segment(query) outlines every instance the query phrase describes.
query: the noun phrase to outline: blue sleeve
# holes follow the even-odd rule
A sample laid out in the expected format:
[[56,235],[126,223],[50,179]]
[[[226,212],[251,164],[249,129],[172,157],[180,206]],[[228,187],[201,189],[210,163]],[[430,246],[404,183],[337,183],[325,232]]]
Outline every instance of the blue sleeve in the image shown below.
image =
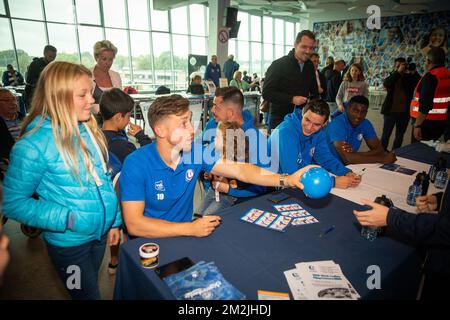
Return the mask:
[[[298,143],[293,144],[290,135],[290,130],[274,130],[270,138],[271,142],[271,149],[276,152],[275,159],[272,154],[272,161],[278,161],[279,168],[278,173],[284,173],[291,174],[295,172],[300,169],[299,165],[297,164],[297,160],[299,152],[300,144]],[[276,142],[273,138],[278,141],[278,148],[272,146]],[[277,137],[275,132],[278,132],[278,140]]]
[[5,71],[2,76],[2,81],[4,86],[8,86],[9,85],[9,81],[7,71]]
[[213,142],[216,133],[216,129],[215,127],[217,126],[215,122],[214,117],[207,122],[207,123],[201,135],[203,144],[209,144]]
[[4,196],[3,211],[6,217],[13,219],[30,226],[56,232],[64,232],[67,227],[67,221],[69,213],[69,209],[51,201],[40,198],[36,199],[32,198],[33,193],[36,191],[47,169],[47,165],[44,156],[39,152],[38,148],[26,139],[21,139],[14,147],[11,154],[11,159],[4,182]]
[[142,130],[136,134],[136,138],[141,147],[146,145],[152,143],[152,139],[147,135],[145,134],[144,130]]
[[129,156],[124,162],[119,180],[120,182],[119,186],[120,188],[120,201],[145,201],[146,195],[145,189],[146,184],[144,183],[150,178],[142,173],[145,171],[141,169],[140,163],[136,157]]
[[364,122],[363,131],[363,136],[366,141],[369,140],[371,140],[377,138],[377,135],[373,126],[370,121],[366,119]]
[[347,140],[345,128],[343,127],[339,121],[339,119],[334,119],[331,123],[327,125],[324,131],[325,135],[326,133],[327,140],[331,143],[338,141],[345,141]]
[[340,160],[333,155],[325,138],[325,133],[324,135],[323,131],[318,133],[318,140],[315,146],[314,160],[317,164],[321,166],[330,172],[338,176],[342,176],[351,171],[350,169],[346,168]]
[[[201,148],[202,152],[201,157],[201,166],[202,164],[201,170],[210,173],[217,162],[220,159],[218,153],[217,155],[214,148],[214,144],[210,144],[207,146],[198,146],[194,145],[193,149],[194,151],[194,148]],[[194,152],[194,156],[195,156],[199,153],[195,152]],[[199,158],[193,160],[197,162],[200,159],[197,159]]]
[[210,65],[208,64],[205,70],[204,78],[206,81],[210,80],[210,75],[209,77],[210,71]]

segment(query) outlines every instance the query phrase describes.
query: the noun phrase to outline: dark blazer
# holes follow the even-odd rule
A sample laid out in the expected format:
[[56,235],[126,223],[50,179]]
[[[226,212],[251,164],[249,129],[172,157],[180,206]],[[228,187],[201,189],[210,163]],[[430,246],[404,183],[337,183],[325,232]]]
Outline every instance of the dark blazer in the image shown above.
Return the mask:
[[283,117],[288,114],[293,112],[294,106],[291,99],[295,96],[300,96],[309,97],[318,95],[318,90],[314,67],[311,61],[305,61],[302,72],[294,53],[294,48],[287,55],[274,61],[270,66],[267,71],[264,84],[263,98],[271,103],[270,114],[275,114]]

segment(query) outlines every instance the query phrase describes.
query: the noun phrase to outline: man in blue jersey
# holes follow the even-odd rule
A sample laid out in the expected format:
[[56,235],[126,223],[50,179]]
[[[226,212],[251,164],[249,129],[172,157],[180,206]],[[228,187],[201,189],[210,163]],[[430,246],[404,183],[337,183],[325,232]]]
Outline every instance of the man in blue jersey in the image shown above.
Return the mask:
[[361,177],[345,167],[339,159],[331,153],[326,138],[325,134],[322,129],[325,125],[328,119],[330,112],[328,104],[324,101],[319,99],[309,101],[302,109],[296,108],[294,112],[286,116],[284,120],[272,133],[269,139],[269,146],[268,148],[271,152],[272,161],[278,161],[279,167],[278,172],[293,173],[299,169],[311,164],[318,164],[330,172],[336,175],[335,182],[335,187],[340,188],[356,187],[361,182]]
[[[395,153],[390,152],[386,152],[380,142],[370,121],[366,117],[369,105],[368,99],[363,96],[353,96],[350,100],[345,112],[333,120],[325,129],[330,149],[335,156],[340,158],[346,164],[371,163],[392,163],[396,161]],[[370,150],[366,152],[358,152],[363,138]]]
[[[213,144],[217,128],[219,122],[235,122],[244,130],[248,148],[248,162],[258,166],[267,168],[270,164],[270,159],[267,154],[267,139],[254,125],[254,117],[247,111],[243,111],[244,103],[244,97],[242,93],[238,88],[233,87],[217,88],[214,99],[213,106],[211,111],[213,116],[207,124],[202,134],[202,143],[206,145]],[[202,215],[213,214],[218,211],[234,204],[241,198],[253,197],[265,193],[266,187],[238,183],[238,187],[232,187],[229,179],[211,176],[206,173],[205,189],[209,189],[210,185],[224,196],[218,201],[211,201],[210,197],[214,197],[214,191],[210,189],[200,205],[195,209],[195,213]]]
[[284,174],[276,174],[251,164],[235,162],[223,159],[218,160],[213,148],[205,147],[197,143],[193,143],[194,131],[191,121],[192,114],[189,110],[189,101],[179,95],[173,95],[158,98],[154,101],[148,113],[149,123],[156,137],[156,142],[142,147],[127,157],[122,168],[120,179],[120,195],[122,204],[124,220],[129,233],[133,236],[153,238],[164,237],[187,236],[203,237],[210,235],[220,223],[220,216],[208,216],[192,221],[193,201],[194,191],[197,178],[202,170],[215,175],[236,179],[243,182],[265,186],[274,186],[303,188],[300,179],[303,173],[311,167],[306,167],[290,175]]

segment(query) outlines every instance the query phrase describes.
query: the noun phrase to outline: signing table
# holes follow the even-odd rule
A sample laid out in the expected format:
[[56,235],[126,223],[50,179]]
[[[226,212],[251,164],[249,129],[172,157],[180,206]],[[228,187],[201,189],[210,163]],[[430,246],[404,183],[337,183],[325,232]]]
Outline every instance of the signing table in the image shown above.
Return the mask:
[[[194,262],[205,261],[214,261],[226,279],[246,295],[247,299],[257,300],[257,290],[264,290],[291,293],[283,272],[294,268],[296,263],[323,260],[333,260],[340,265],[345,275],[364,299],[415,299],[419,287],[421,256],[417,250],[403,239],[388,233],[372,242],[360,237],[360,227],[352,212],[355,209],[363,209],[359,205],[332,194],[320,200],[307,199],[300,190],[285,190],[291,197],[282,203],[297,202],[318,219],[320,223],[298,226],[289,226],[284,233],[263,228],[241,221],[240,217],[250,209],[255,208],[275,212],[273,205],[268,199],[271,195],[266,195],[239,204],[222,212],[222,225],[207,238],[182,237],[161,239],[149,239],[137,238],[121,245],[119,268],[116,277],[114,299],[174,299],[168,287],[156,274],[154,270],[141,268],[138,250],[139,246],[146,242],[157,242],[160,246],[160,266],[184,257],[190,257]],[[429,147],[421,144],[417,144],[398,151],[403,157],[432,163],[438,155]],[[380,267],[381,289],[368,289],[367,282],[373,266]],[[336,229],[322,237],[318,237],[333,224]]]

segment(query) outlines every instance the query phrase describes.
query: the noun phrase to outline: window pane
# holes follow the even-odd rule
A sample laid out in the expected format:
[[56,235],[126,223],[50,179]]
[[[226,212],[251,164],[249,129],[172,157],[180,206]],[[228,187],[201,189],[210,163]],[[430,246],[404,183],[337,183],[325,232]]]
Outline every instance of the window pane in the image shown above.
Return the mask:
[[125,4],[123,0],[103,0],[103,7],[105,27],[106,26],[121,28],[126,28],[125,11]]
[[[0,42],[0,72],[3,73],[6,69],[6,64],[12,64],[16,69],[18,68],[16,62],[15,53],[13,49],[13,45],[10,28],[8,19],[0,18],[0,39],[3,39]],[[24,59],[28,62],[27,56],[23,54],[23,51],[18,51],[19,56],[19,60]],[[24,75],[22,71],[26,69],[19,70]]]
[[98,27],[79,26],[78,28],[80,45],[80,49],[82,60],[82,64],[91,69],[95,64],[93,53],[93,49],[94,45],[97,41],[103,40],[102,28]]
[[296,28],[295,37],[301,30],[301,28],[300,23],[296,23],[295,26],[296,24]]
[[105,29],[106,33],[106,39],[110,40],[113,44],[117,47],[118,51],[113,64],[112,69],[120,73],[123,85],[129,84],[130,80],[129,75],[129,63],[128,40],[127,31],[123,30],[111,29]]
[[199,5],[195,4],[197,5],[190,5],[189,8],[190,16],[189,14],[190,26],[190,33],[193,35],[197,35],[204,36],[206,35],[205,16],[205,8],[203,5]]
[[279,19],[274,19],[275,21],[275,43],[278,44],[284,44],[284,21]]
[[264,44],[263,48],[263,69],[265,73],[274,59],[273,58],[273,45],[271,44]]
[[64,25],[60,24],[48,23],[47,28],[48,26],[49,39],[50,43],[58,49],[56,60],[65,61],[76,63],[80,63],[78,53],[75,30],[75,25]]
[[250,23],[251,29],[251,40],[254,41],[261,41],[261,17],[257,16],[250,16],[251,20],[251,25]]
[[241,64],[239,70],[244,71],[248,71],[249,69],[249,42],[242,41],[238,41],[238,59],[237,63]]
[[263,42],[268,43],[273,43],[273,19],[269,17],[263,17]]
[[[20,68],[22,70],[26,70],[27,67],[32,60],[33,57],[42,57],[44,47],[47,43],[46,42],[44,23],[38,22],[16,20],[12,20],[17,52],[18,51],[23,50],[26,57],[26,59],[19,60]],[[32,34],[29,30],[33,30]]]
[[13,17],[33,19],[39,20],[43,20],[43,14],[40,0],[12,0],[8,1],[11,15]]
[[187,76],[188,63],[187,59],[188,55],[188,36],[176,35],[172,36],[173,45],[174,73],[175,85],[175,89],[187,89],[188,74]]
[[274,59],[277,59],[285,55],[285,54],[284,50],[285,52],[284,46],[280,45],[275,45],[275,55]]
[[295,39],[294,32],[294,23],[288,22],[286,22],[286,26],[285,43],[283,44],[288,45],[290,45],[294,43]]
[[0,14],[6,14],[4,5],[3,1],[0,1]]
[[233,54],[235,58],[235,61],[237,56],[236,47],[236,41],[235,39],[231,39],[229,40],[228,49],[228,55],[231,54]]
[[155,65],[155,88],[161,85],[165,85],[172,86],[171,77],[171,62],[170,45],[169,34],[161,33],[152,33],[153,40],[153,50]]
[[69,23],[73,23],[74,21],[73,9],[72,4],[72,0],[44,0],[45,7],[45,11],[47,20],[50,21]]
[[151,0],[151,14],[152,26],[152,30],[165,31],[169,31],[168,15],[168,11],[153,10],[153,1]]
[[238,35],[238,40],[248,40],[249,34],[248,36],[249,29],[248,22],[248,14],[244,12],[239,11],[238,14],[238,21],[241,21],[239,30]]
[[182,7],[170,10],[171,14],[171,18],[172,32],[173,33],[187,34],[187,7],[183,6],[185,7]]
[[261,73],[261,60],[262,56],[261,49],[261,43],[257,43],[253,42],[251,44],[251,53],[252,57],[251,62],[251,66],[250,70],[252,74],[256,72],[260,77]]
[[132,56],[133,74],[134,75],[133,82],[138,85],[136,86],[138,91],[143,90],[151,90],[150,86],[153,82],[151,63],[150,46],[150,41],[149,36],[151,35],[147,32],[143,32],[133,31],[130,34]]
[[77,17],[78,23],[82,23],[100,25],[100,17],[99,4],[98,0],[76,0],[76,5]]
[[147,0],[128,0],[129,27],[132,29],[149,30],[149,13],[147,4]]
[[191,39],[191,52],[192,54],[203,55],[207,55],[206,44],[206,38],[202,37],[196,37],[192,36]]

